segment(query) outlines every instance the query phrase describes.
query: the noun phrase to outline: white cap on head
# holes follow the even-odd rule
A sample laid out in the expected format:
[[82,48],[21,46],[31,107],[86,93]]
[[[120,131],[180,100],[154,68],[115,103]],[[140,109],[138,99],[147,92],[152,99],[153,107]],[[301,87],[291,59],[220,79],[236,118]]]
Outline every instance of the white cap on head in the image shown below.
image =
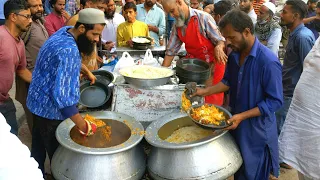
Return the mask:
[[266,2],[262,5],[265,6],[269,9],[269,10],[273,12],[274,15],[276,11],[276,9],[275,5],[271,2]]
[[79,12],[79,17],[78,22],[85,24],[101,24],[105,23],[105,18],[104,13],[100,10],[92,8],[85,8]]

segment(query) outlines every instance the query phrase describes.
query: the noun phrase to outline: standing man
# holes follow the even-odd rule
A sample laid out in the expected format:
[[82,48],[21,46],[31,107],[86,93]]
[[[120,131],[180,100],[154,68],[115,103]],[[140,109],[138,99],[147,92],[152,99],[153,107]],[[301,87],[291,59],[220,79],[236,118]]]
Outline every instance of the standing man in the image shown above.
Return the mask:
[[66,0],[50,0],[50,4],[53,9],[53,10],[45,19],[45,27],[49,35],[50,36],[60,29],[62,27],[63,27],[70,17],[70,16],[65,10],[65,4]]
[[254,0],[240,0],[239,6],[240,10],[244,11],[251,19],[254,25],[256,24],[257,20],[257,15],[253,7],[253,4]]
[[320,19],[319,14],[318,16],[316,12],[318,0],[308,0],[308,4],[307,2],[308,8],[308,12],[306,17],[303,21],[306,27],[310,29],[313,33],[316,40],[319,36],[319,32],[316,30],[315,25],[316,22],[315,21],[317,18],[318,20]]
[[159,8],[156,4],[156,0],[146,0],[144,4],[137,5],[137,20],[141,21],[147,24],[149,29],[149,33],[152,38],[154,39],[155,45],[156,46],[160,46],[160,41],[159,43],[160,36],[162,36],[165,32],[166,28],[165,15],[162,9]]
[[46,150],[51,161],[53,155],[59,144],[55,137],[55,133],[58,126],[63,120],[69,118],[75,123],[81,134],[88,136],[95,132],[96,126],[88,121],[84,120],[78,111],[77,106],[79,99],[79,89],[80,69],[91,79],[94,84],[95,78],[89,70],[83,65],[81,65],[81,57],[80,53],[90,53],[87,51],[93,51],[91,47],[97,43],[105,24],[103,12],[97,9],[87,8],[79,12],[79,19],[77,23],[74,27],[67,26],[62,28],[45,42],[39,53],[29,89],[27,100],[27,106],[34,116],[33,132],[32,141],[31,154],[39,164],[39,167],[44,174],[44,164],[46,157]]
[[[27,65],[27,69],[32,72],[34,68],[37,56],[40,49],[44,43],[48,38],[48,34],[44,26],[43,10],[42,1],[40,0],[27,0],[30,8],[32,19],[33,20],[30,27],[27,32],[23,33],[21,36],[25,44],[26,55]],[[26,106],[26,101],[29,85],[30,84],[26,82],[18,76],[16,76],[16,99],[21,103],[23,107],[25,112],[28,125],[30,132],[32,133],[33,118],[32,114]]]
[[[314,35],[308,28],[304,26],[303,21],[307,13],[307,5],[301,0],[288,0],[285,5],[282,11],[281,16],[281,23],[286,26],[290,30],[290,34],[287,46],[283,64],[282,78],[283,80],[283,97],[284,103],[282,107],[276,113],[277,120],[278,126],[278,134],[280,134],[283,125],[285,121],[286,117],[292,98],[294,90],[300,78],[301,74],[303,70],[303,63],[306,56],[312,48],[314,44]],[[281,158],[280,160],[281,166],[288,169],[291,169],[291,167],[281,162]]]
[[125,20],[124,17],[120,14],[116,12],[116,6],[114,0],[106,0],[107,6],[105,10],[105,20],[107,25],[105,26],[103,31],[102,34],[102,41],[103,49],[110,50],[116,45],[117,31],[118,25],[126,21]]
[[131,47],[133,46],[132,39],[133,37],[140,36],[149,36],[149,30],[147,25],[143,22],[136,20],[137,13],[137,9],[135,3],[131,2],[129,2],[124,5],[123,10],[126,21],[118,26],[117,33],[117,47]]
[[25,0],[8,0],[4,5],[5,25],[0,26],[0,89],[0,113],[2,113],[11,127],[11,132],[16,135],[18,135],[18,126],[16,116],[16,109],[12,100],[9,96],[8,92],[12,87],[14,80],[15,73],[25,81],[30,83],[31,79],[31,73],[26,67],[26,59],[25,48],[24,43],[20,36],[22,32],[26,32],[31,25],[31,15],[30,10]]
[[249,16],[243,12],[238,10],[232,10],[225,15],[219,23],[219,27],[226,40],[226,45],[234,50],[229,56],[226,72],[222,81],[215,85],[204,89],[198,88],[195,95],[206,95],[224,92],[229,90],[230,94],[230,104],[232,116],[228,121],[231,126],[227,128],[233,136],[240,150],[243,160],[243,164],[234,176],[235,180],[268,180],[270,173],[277,177],[279,176],[278,153],[278,137],[277,135],[275,111],[281,107],[282,103],[282,92],[281,65],[277,57],[266,47],[262,45],[254,35],[254,26]]
[[[167,47],[166,51],[166,55],[164,59],[163,66],[170,66],[173,59],[179,50],[182,44],[185,43],[187,53],[187,57],[192,58],[197,58],[207,62],[212,65],[212,77],[209,78],[206,83],[206,86],[214,85],[221,81],[223,77],[225,69],[225,65],[223,63],[228,59],[224,51],[225,47],[224,43],[224,39],[221,34],[212,16],[202,11],[196,10],[191,8],[186,4],[184,0],[167,0],[163,2],[163,6],[166,12],[170,14],[176,21],[173,27]],[[222,105],[223,101],[223,93],[220,94],[209,96],[205,99],[207,103],[211,103],[219,105]]]
[[255,35],[259,40],[261,43],[268,47],[271,51],[275,53],[276,57],[278,54],[280,43],[282,37],[282,33],[281,28],[277,21],[274,20],[274,15],[276,11],[276,8],[274,4],[270,2],[265,2],[260,8],[258,15],[257,23],[255,27]]

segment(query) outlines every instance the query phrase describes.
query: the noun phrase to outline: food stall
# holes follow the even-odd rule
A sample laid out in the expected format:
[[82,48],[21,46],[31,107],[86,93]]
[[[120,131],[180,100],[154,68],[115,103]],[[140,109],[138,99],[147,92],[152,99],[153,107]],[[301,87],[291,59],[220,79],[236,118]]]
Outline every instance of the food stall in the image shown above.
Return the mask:
[[[132,77],[132,73],[128,73],[125,68],[120,71],[121,76],[112,77],[107,73],[95,73],[102,76],[98,80],[108,77],[104,84],[105,97],[109,97],[107,104],[97,107],[86,107],[81,110],[83,115],[88,114],[104,121],[111,129],[111,139],[122,139],[119,142],[107,147],[93,146],[86,147],[84,141],[88,141],[80,138],[80,142],[76,142],[72,136],[74,125],[70,119],[63,122],[58,128],[56,135],[58,140],[61,145],[56,152],[52,161],[52,171],[55,179],[135,179],[212,179],[225,179],[234,174],[240,167],[242,163],[240,152],[233,139],[227,131],[219,130],[215,131],[202,129],[193,122],[185,112],[181,112],[181,96],[185,89],[185,84],[179,83],[179,79],[172,70],[168,71],[164,77],[158,77],[151,79],[140,77]],[[174,134],[181,133],[178,137],[184,136],[182,132],[176,132],[184,128],[192,128],[183,133],[191,133],[192,138],[184,138],[184,141],[175,142],[167,139]],[[127,48],[118,48],[116,54],[120,57],[124,51],[133,56],[141,56],[145,55],[145,50],[134,50]],[[99,95],[93,102],[91,95],[96,95],[96,90],[89,89],[87,101],[94,103],[105,102]],[[150,49],[156,58],[164,55],[164,47]],[[136,72],[136,69],[129,67],[129,71]],[[169,69],[159,67],[159,70],[167,71]],[[154,71],[152,67],[143,71]],[[202,135],[196,137],[194,133]],[[113,96],[109,96],[111,90]],[[90,139],[96,139],[96,135]]]

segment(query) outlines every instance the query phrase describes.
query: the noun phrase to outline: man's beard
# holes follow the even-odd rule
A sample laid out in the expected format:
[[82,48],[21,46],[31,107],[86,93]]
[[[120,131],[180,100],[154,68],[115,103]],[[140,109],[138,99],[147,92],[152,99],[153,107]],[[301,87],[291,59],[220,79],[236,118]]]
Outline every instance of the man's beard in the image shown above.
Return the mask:
[[145,3],[148,7],[153,7],[154,5],[155,4],[151,1],[149,1]]
[[77,41],[76,41],[79,51],[85,55],[88,56],[92,55],[93,52],[95,48],[95,43],[93,43],[87,38],[86,33],[86,32],[78,36]]
[[180,8],[179,10],[179,16],[176,20],[175,18],[176,22],[176,24],[175,22],[176,27],[181,27],[185,25],[185,22],[186,20],[183,12]]
[[241,42],[239,47],[236,47],[230,44],[226,47],[228,47],[232,49],[233,51],[240,52],[240,53],[248,47],[248,44],[245,40],[242,34],[242,37]]
[[105,12],[105,18],[109,19],[113,19],[114,18],[115,10],[109,12]]
[[246,6],[248,7],[240,7],[240,10],[244,11],[245,13],[249,13],[250,11],[250,6]]
[[34,14],[32,14],[32,19],[34,20],[41,19],[39,18],[43,17],[43,12],[39,11]]
[[281,26],[285,26],[290,29],[293,25],[293,22],[287,23],[286,23],[281,20],[280,23]]

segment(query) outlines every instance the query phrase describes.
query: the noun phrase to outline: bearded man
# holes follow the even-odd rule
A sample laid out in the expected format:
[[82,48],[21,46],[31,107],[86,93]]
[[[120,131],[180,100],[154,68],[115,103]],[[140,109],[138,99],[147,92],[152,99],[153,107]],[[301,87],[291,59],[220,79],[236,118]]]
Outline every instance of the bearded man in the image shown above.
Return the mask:
[[226,39],[226,45],[233,50],[229,56],[225,75],[222,81],[216,85],[204,89],[198,88],[194,95],[205,95],[229,91],[230,95],[230,104],[232,116],[228,121],[232,125],[225,129],[231,133],[240,149],[243,160],[243,164],[234,176],[234,180],[268,180],[271,173],[276,177],[279,177],[277,124],[275,115],[275,111],[281,107],[282,103],[282,73],[281,65],[277,57],[266,47],[262,45],[254,35],[254,27],[252,21],[246,13],[238,10],[232,10],[225,15],[219,23],[219,28]]
[[[164,59],[163,66],[170,66],[173,59],[180,49],[181,45],[185,43],[188,58],[197,58],[207,62],[213,66],[212,71],[213,77],[210,77],[206,82],[206,86],[210,86],[220,82],[223,77],[225,69],[223,62],[227,60],[227,57],[224,51],[225,47],[224,40],[212,16],[205,12],[193,9],[186,4],[184,0],[167,0],[162,2],[165,12],[170,14],[176,21],[171,31],[170,39],[169,40],[166,51],[166,55]],[[215,94],[211,96],[205,97],[206,102],[211,104],[222,105],[223,101],[223,93]]]
[[256,24],[257,20],[257,15],[254,9],[253,3],[254,5],[254,0],[240,0],[239,5],[240,10],[246,13],[247,13],[247,14],[251,19],[254,25]]
[[266,2],[261,6],[258,14],[257,23],[255,27],[255,35],[259,40],[261,43],[268,47],[271,51],[275,53],[276,57],[278,54],[282,33],[281,28],[278,22],[277,22],[273,19],[274,13],[275,15],[276,8],[274,4],[270,2]]
[[105,25],[104,14],[101,10],[90,8],[79,11],[79,19],[74,27],[67,26],[62,28],[49,38],[44,44],[39,53],[29,89],[27,100],[27,106],[34,116],[33,133],[32,140],[31,155],[36,159],[39,164],[39,168],[44,172],[44,164],[46,157],[46,153],[43,149],[47,151],[50,161],[59,144],[55,136],[55,132],[59,124],[64,120],[69,118],[75,123],[81,134],[88,136],[93,134],[96,126],[83,119],[76,106],[78,103],[80,95],[79,90],[80,69],[82,68],[82,72],[88,75],[89,79],[94,83],[95,79],[94,75],[83,65],[81,65],[81,57],[80,53],[91,54],[98,40]]
[[117,13],[116,12],[116,6],[114,0],[106,0],[106,4],[107,4],[105,11],[105,20],[107,25],[105,27],[102,33],[102,37],[103,49],[110,50],[116,45],[117,33],[117,29],[119,25],[125,21],[124,17],[121,14]]

